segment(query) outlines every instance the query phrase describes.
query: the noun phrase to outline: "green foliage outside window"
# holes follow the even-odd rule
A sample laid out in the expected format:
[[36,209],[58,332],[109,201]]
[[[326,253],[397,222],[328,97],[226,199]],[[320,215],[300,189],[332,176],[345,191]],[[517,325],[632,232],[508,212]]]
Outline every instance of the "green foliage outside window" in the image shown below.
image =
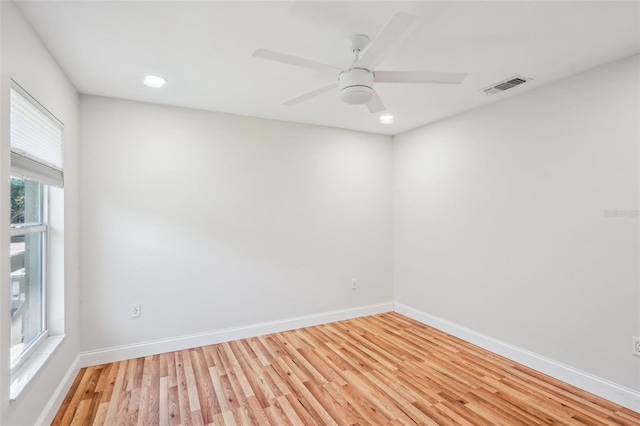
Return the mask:
[[10,178],[11,194],[11,224],[24,223],[25,221],[25,181],[22,179]]

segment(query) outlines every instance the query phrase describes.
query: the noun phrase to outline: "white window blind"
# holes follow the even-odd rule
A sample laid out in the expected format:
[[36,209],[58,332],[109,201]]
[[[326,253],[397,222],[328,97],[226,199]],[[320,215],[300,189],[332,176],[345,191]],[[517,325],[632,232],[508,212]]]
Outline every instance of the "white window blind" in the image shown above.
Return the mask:
[[50,185],[63,187],[63,169],[62,142],[63,124],[58,120],[18,85],[12,82],[11,91],[10,130],[11,152],[11,171],[12,175],[41,182]]

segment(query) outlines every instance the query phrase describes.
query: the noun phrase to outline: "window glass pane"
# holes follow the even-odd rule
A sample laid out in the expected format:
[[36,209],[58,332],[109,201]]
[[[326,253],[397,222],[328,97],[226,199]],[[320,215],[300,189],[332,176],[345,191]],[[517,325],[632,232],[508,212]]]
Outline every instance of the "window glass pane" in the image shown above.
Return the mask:
[[42,184],[32,181],[11,177],[10,182],[11,192],[10,190],[11,200],[11,224],[38,223],[43,222]]
[[44,312],[43,265],[43,232],[35,232],[11,237],[11,311],[11,360],[12,364],[45,330]]

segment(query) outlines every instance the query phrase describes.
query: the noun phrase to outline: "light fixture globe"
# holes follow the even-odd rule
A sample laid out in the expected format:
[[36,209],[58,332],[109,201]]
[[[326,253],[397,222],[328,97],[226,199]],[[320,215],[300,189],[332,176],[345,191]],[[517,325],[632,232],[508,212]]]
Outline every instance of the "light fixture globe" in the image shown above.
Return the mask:
[[367,103],[373,97],[373,88],[374,76],[372,72],[366,69],[360,68],[354,68],[340,74],[339,78],[340,90],[340,97],[343,102],[353,105],[359,105]]
[[341,100],[347,104],[356,105],[366,104],[373,96],[373,89],[369,87],[363,86],[351,86],[341,90],[340,95]]

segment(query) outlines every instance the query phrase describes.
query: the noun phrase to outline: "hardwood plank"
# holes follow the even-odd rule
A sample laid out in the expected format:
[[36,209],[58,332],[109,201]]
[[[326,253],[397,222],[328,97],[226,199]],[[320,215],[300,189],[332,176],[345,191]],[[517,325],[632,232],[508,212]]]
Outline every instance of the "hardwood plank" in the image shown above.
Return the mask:
[[295,425],[303,425],[304,423],[302,419],[298,415],[294,409],[291,405],[288,399],[284,396],[280,396],[276,398],[275,404],[279,407],[286,417],[286,424]]
[[105,401],[106,395],[103,393],[103,403],[108,402],[109,404],[104,423],[102,424],[109,425],[115,424],[118,412],[118,403],[120,400],[121,396],[125,390],[125,380],[128,362],[124,361],[119,363],[116,363],[119,367],[117,371],[116,379],[111,397]]
[[114,363],[107,367],[103,370],[108,371],[108,372],[105,384],[104,385],[101,398],[101,404],[105,403],[110,401],[115,385],[118,375],[120,364],[118,363]]
[[117,406],[117,411],[114,423],[104,423],[107,425],[115,424],[118,425],[132,425],[128,410],[131,397],[131,391],[124,390],[121,394],[118,395]]
[[141,387],[137,387],[132,389],[129,393],[128,416],[128,424],[134,425],[138,424],[138,420],[140,411],[141,395],[142,391]]
[[70,424],[75,416],[75,413],[81,403],[85,388],[90,379],[91,375],[93,371],[93,367],[89,367],[80,371],[79,376],[81,378],[77,388],[76,388],[64,413],[60,419],[60,425],[66,425]]
[[257,337],[258,340],[269,354],[268,359],[274,359],[282,356],[283,350],[279,344],[274,338],[274,335],[269,335],[265,336],[261,336]]
[[201,410],[204,423],[208,424],[213,422],[213,415],[220,412],[220,407],[216,398],[215,393],[203,351],[199,349],[190,350],[195,379],[195,383],[197,387],[196,391],[202,408]]
[[331,392],[327,391],[323,384],[310,381],[311,382],[304,383],[312,397],[321,404],[323,408],[331,417],[335,422],[340,423],[343,418],[342,414],[343,410],[339,403],[335,399]]
[[361,416],[365,419],[364,424],[378,425],[387,423],[388,419],[378,411],[376,407],[372,406],[361,392],[348,383],[343,386],[338,386],[334,383],[331,383],[332,389],[336,392],[340,393],[348,403]]
[[232,381],[229,374],[225,374],[220,376],[219,375],[219,379],[222,387],[222,394],[226,397],[226,401],[228,402],[229,411],[232,412],[240,407],[237,396],[233,388]]
[[169,425],[176,426],[180,424],[181,415],[180,411],[179,394],[177,386],[170,386],[168,389],[168,402],[169,406],[168,409],[169,421]]
[[63,418],[71,416],[70,418],[72,418],[74,414],[75,408],[71,408],[71,404],[74,399],[83,380],[84,372],[87,369],[82,369],[78,374],[75,379],[60,407],[51,425],[57,426],[62,424]]
[[127,369],[126,373],[125,384],[126,386],[124,390],[130,392],[133,388],[135,380],[134,375],[135,377],[135,368],[137,364],[137,359],[133,359],[128,361],[126,365]]
[[92,424],[92,419],[95,419],[97,417],[98,411],[100,405],[100,401],[102,394],[101,392],[95,392],[90,402],[90,407],[88,412],[83,420],[83,424],[89,425]]
[[267,366],[265,366],[263,370],[265,375],[269,378],[270,383],[274,383],[274,384],[279,392],[274,392],[274,395],[278,395],[274,398],[276,399],[291,392],[291,389],[286,382],[284,378],[280,376],[280,375],[271,364]]
[[252,349],[253,357],[248,351],[246,346],[238,342],[231,342],[230,345],[231,349],[235,354],[239,364],[238,366],[234,368],[234,372],[242,389],[242,392],[247,398],[255,395],[254,391],[244,371],[252,371],[256,357]]
[[196,426],[203,426],[204,422],[200,408],[196,410],[191,412],[191,420],[193,425]]
[[109,373],[111,369],[111,365],[102,365],[104,366],[99,366],[100,368],[100,374],[98,378],[98,380],[94,389],[94,393],[102,392],[104,389],[108,380]]
[[[105,421],[107,410],[108,410],[109,402],[103,402],[99,403],[98,409],[94,418],[93,417],[93,422],[87,424],[93,424],[91,425],[96,426],[103,425]],[[86,419],[90,421],[92,420],[90,419]]]
[[500,398],[500,394],[496,392],[494,393],[482,388],[474,390],[470,394],[471,401],[484,405],[495,411],[500,411],[510,418],[514,424],[526,424],[530,425],[543,424],[543,420],[536,416],[535,413],[530,413],[527,409],[511,403],[510,401]]
[[166,375],[168,378],[168,382],[167,384],[169,388],[177,386],[178,382],[177,381],[176,365],[175,358],[175,353],[165,353],[166,371]]
[[89,399],[82,399],[79,404],[74,416],[69,424],[72,426],[78,426],[88,424],[89,418],[90,420],[91,400]]
[[302,424],[307,425],[316,425],[321,424],[312,416],[307,407],[295,394],[291,393],[286,395],[286,398],[296,413],[297,416],[303,420]]
[[[372,373],[365,373],[366,379],[377,387],[380,391],[385,393],[398,408],[402,410],[404,415],[410,419],[414,423],[429,423],[429,418],[423,413],[411,404],[406,404],[405,401],[415,400],[411,395],[408,399],[406,393],[401,393],[396,391],[397,387],[395,385]],[[408,422],[407,424],[412,424]]]
[[300,379],[294,374],[289,376],[292,388],[298,397],[298,399],[305,407],[311,416],[315,418],[318,423],[332,425],[337,423],[325,409],[322,404],[322,403],[315,399]]
[[189,395],[187,387],[187,383],[186,374],[184,370],[183,357],[183,351],[175,352],[175,363],[177,382],[178,404],[178,410],[180,417],[180,422],[184,425],[192,425],[191,415],[192,407],[191,409]]
[[[169,425],[169,400],[168,378],[165,374],[165,376],[159,378],[159,424],[165,425]],[[165,369],[165,373],[166,375],[166,367]]]
[[251,396],[247,398],[247,405],[246,409],[247,411],[247,415],[249,419],[249,423],[242,423],[244,424],[259,425],[257,426],[269,425],[269,421],[264,412],[264,409],[260,405],[256,397],[255,396]]
[[144,374],[142,383],[141,404],[138,423],[143,425],[152,424],[158,424],[159,420],[160,381],[160,356],[145,357],[144,368]]
[[614,404],[398,314],[387,313],[308,328],[86,368],[80,371],[54,419],[54,425],[256,425],[465,425],[544,425],[549,424],[640,425],[640,414]]
[[267,395],[263,392],[262,383],[260,379],[259,369],[257,373],[251,363],[245,363],[243,360],[243,367],[241,367],[242,377],[239,376],[239,380],[243,388],[242,383],[245,382],[249,385],[250,390],[247,390],[245,395],[248,397],[254,396],[262,408],[267,408],[270,404]]
[[215,394],[220,408],[221,413],[230,411],[230,407],[228,399],[229,398],[225,395],[225,391],[217,371],[217,367],[210,367],[209,369],[210,375],[214,389]]
[[191,351],[187,350],[182,352],[182,361],[184,373],[186,388],[187,396],[188,394],[189,405],[192,412],[198,411],[201,408],[195,378],[195,374],[192,363],[191,356]]
[[285,425],[284,420],[281,415],[280,410],[277,409],[275,405],[271,405],[271,406],[264,409],[264,411],[267,416],[270,425],[274,426]]
[[363,425],[369,423],[363,415],[350,403],[342,392],[334,390],[347,386],[347,384],[341,385],[334,383],[331,383],[323,385],[324,389],[331,394],[332,398],[340,405],[340,416],[337,420],[339,424],[358,425]]
[[245,341],[245,346],[248,346],[256,357],[263,365],[269,365],[272,359],[279,356],[278,352],[269,346],[263,339],[259,338],[252,338]]
[[346,375],[346,380],[353,388],[358,390],[358,393],[363,395],[362,401],[368,405],[372,411],[377,411],[386,417],[386,423],[394,419],[398,419],[408,424],[414,423],[411,417],[406,415],[403,411],[397,408],[390,398],[369,382],[364,374],[358,374],[348,371]]
[[237,425],[237,424],[234,417],[232,412],[230,411],[224,411],[222,412],[223,420],[223,424],[231,426],[233,426]]
[[[222,376],[227,378],[232,391],[235,396],[235,404],[231,404],[233,416],[238,424],[244,424],[243,417],[247,414],[249,409],[248,402],[248,396],[244,394],[243,389],[237,374],[239,367],[234,367],[234,369],[228,372],[227,376]],[[254,397],[256,395],[250,395]]]

